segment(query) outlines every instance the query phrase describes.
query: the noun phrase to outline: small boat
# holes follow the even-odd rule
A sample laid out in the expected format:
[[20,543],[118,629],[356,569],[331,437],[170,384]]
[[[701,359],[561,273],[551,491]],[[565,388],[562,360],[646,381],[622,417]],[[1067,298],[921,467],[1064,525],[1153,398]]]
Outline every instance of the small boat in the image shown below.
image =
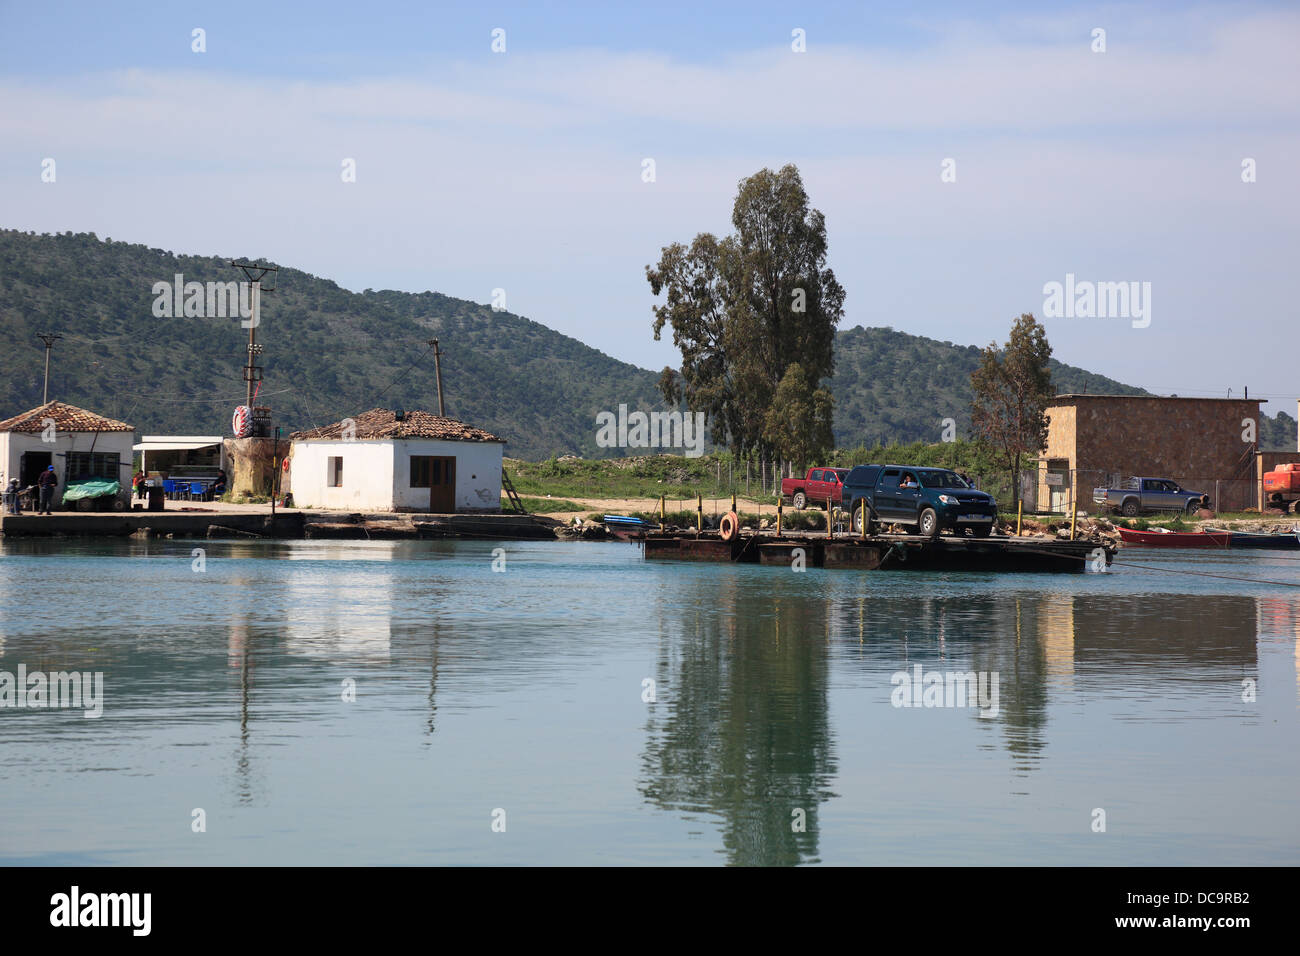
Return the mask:
[[622,515],[604,515],[602,521],[608,531],[620,538],[626,539],[636,534],[643,533],[649,526],[643,519]]
[[1223,531],[1174,532],[1161,530],[1139,531],[1120,527],[1116,529],[1122,541],[1126,544],[1147,547],[1193,548],[1227,548],[1231,546],[1232,532]]
[[1234,549],[1300,550],[1300,533],[1295,531],[1282,533],[1266,533],[1235,531],[1229,533],[1229,546]]

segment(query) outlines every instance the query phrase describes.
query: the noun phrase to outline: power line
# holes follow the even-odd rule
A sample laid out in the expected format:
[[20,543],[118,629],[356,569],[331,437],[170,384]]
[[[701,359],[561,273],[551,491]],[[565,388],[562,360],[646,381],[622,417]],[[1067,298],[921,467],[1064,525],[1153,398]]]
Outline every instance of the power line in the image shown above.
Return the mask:
[[433,351],[435,346],[431,345],[418,357],[412,362],[377,395],[375,397],[373,401],[377,403],[380,398],[390,389],[409,373],[422,359]]
[[[184,404],[207,403],[220,403],[241,402],[245,400],[246,396],[240,396],[233,399],[224,398],[218,399],[167,400],[161,399],[150,399],[152,402],[160,404]],[[259,396],[264,396],[275,395],[295,391],[296,387],[291,386],[263,393],[259,393]]]

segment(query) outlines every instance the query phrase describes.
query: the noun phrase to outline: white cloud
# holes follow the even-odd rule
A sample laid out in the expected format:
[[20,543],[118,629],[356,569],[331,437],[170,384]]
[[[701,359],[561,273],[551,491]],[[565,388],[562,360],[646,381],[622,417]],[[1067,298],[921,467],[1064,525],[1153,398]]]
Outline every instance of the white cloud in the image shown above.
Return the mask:
[[[804,56],[778,46],[699,65],[656,55],[583,50],[502,57],[443,65],[436,74],[326,82],[136,70],[49,83],[0,78],[0,193],[6,225],[48,231],[78,228],[187,252],[268,255],[358,288],[391,284],[486,300],[494,287],[508,287],[510,307],[632,361],[654,367],[672,359],[667,347],[648,346],[650,297],[641,271],[663,244],[706,230],[727,231],[736,181],[764,165],[798,162],[815,205],[827,213],[834,267],[848,291],[849,324],[875,321],[969,343],[1003,336],[1010,314],[1037,306],[1022,290],[1091,266],[1138,279],[1146,269],[1187,290],[1165,317],[1168,333],[1210,320],[1195,293],[1206,271],[1205,249],[1253,248],[1250,263],[1217,277],[1215,313],[1235,294],[1266,322],[1283,323],[1286,291],[1258,287],[1261,264],[1295,259],[1298,194],[1289,178],[1300,157],[1300,92],[1294,55],[1300,17],[1282,12],[1229,24],[1203,19],[1208,32],[1160,33],[1161,20],[1110,29],[1107,54],[1090,53],[1086,20],[1039,20],[944,28],[931,46],[905,52],[831,45],[814,36]],[[1090,342],[1081,329],[1069,361],[1111,361],[1114,342]],[[1241,185],[1238,164],[1247,154],[1260,160],[1260,182]],[[41,184],[39,162],[46,155],[59,161],[59,183]],[[956,157],[958,182],[940,184],[939,162]],[[641,183],[640,161],[656,158],[658,182]],[[357,160],[357,184],[340,182],[340,161]],[[1174,337],[1189,363],[1214,363]],[[960,306],[971,323],[953,331],[948,315]],[[1165,334],[1158,314],[1149,340]]]

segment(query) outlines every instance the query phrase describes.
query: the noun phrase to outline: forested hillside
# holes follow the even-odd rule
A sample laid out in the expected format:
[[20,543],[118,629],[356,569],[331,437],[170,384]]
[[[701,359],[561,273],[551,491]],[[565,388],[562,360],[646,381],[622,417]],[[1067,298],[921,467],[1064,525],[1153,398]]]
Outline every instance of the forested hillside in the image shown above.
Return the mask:
[[[440,337],[447,414],[507,437],[509,456],[534,459],[567,454],[600,457],[624,452],[595,446],[595,415],[624,403],[631,408],[662,408],[655,372],[624,363],[526,318],[434,292],[348,292],[330,280],[282,266],[275,291],[264,296],[260,337],[266,376],[258,404],[268,404],[285,431],[329,423],[379,405],[438,410],[434,365],[426,340]],[[50,396],[132,423],[141,433],[227,434],[233,406],[242,403],[247,334],[236,318],[154,318],[154,284],[182,273],[186,281],[226,282],[243,278],[224,258],[183,255],[83,234],[40,235],[0,229],[0,419],[41,403],[44,358],[36,332],[59,332],[52,363]],[[970,377],[980,350],[881,328],[840,330],[836,338],[835,439],[842,448],[884,442],[938,441],[945,417],[955,419],[958,436],[969,437]],[[1142,390],[1054,361],[1053,381],[1062,392],[1145,394]],[[1295,449],[1296,421],[1284,413],[1261,423],[1262,448]],[[645,339],[651,340],[650,300],[643,318]]]

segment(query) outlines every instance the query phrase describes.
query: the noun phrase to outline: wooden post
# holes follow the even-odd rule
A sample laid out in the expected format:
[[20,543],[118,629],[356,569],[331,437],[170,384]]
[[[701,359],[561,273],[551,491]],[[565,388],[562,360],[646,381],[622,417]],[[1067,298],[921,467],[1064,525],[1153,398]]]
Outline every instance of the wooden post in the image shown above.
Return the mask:
[[665,521],[665,496],[661,495],[659,501],[660,522],[659,523],[661,533],[665,530],[666,526]]
[[778,498],[777,509],[777,513],[776,534],[779,539],[782,533],[783,505],[783,502]]
[[1076,535],[1077,507],[1071,507],[1071,526],[1070,539],[1071,541],[1075,540]]
[[864,497],[859,500],[859,509],[861,530],[859,535],[860,539],[865,540],[867,527],[866,510],[866,499]]
[[1021,536],[1021,530],[1023,510],[1023,501],[1018,502],[1018,509],[1016,529],[1016,535],[1017,537]]
[[833,537],[833,504],[828,496],[826,504],[827,535],[828,539]]
[[703,528],[702,494],[697,493],[697,530],[702,532]]
[[731,511],[736,513],[737,509],[737,494],[733,491],[731,498]]

